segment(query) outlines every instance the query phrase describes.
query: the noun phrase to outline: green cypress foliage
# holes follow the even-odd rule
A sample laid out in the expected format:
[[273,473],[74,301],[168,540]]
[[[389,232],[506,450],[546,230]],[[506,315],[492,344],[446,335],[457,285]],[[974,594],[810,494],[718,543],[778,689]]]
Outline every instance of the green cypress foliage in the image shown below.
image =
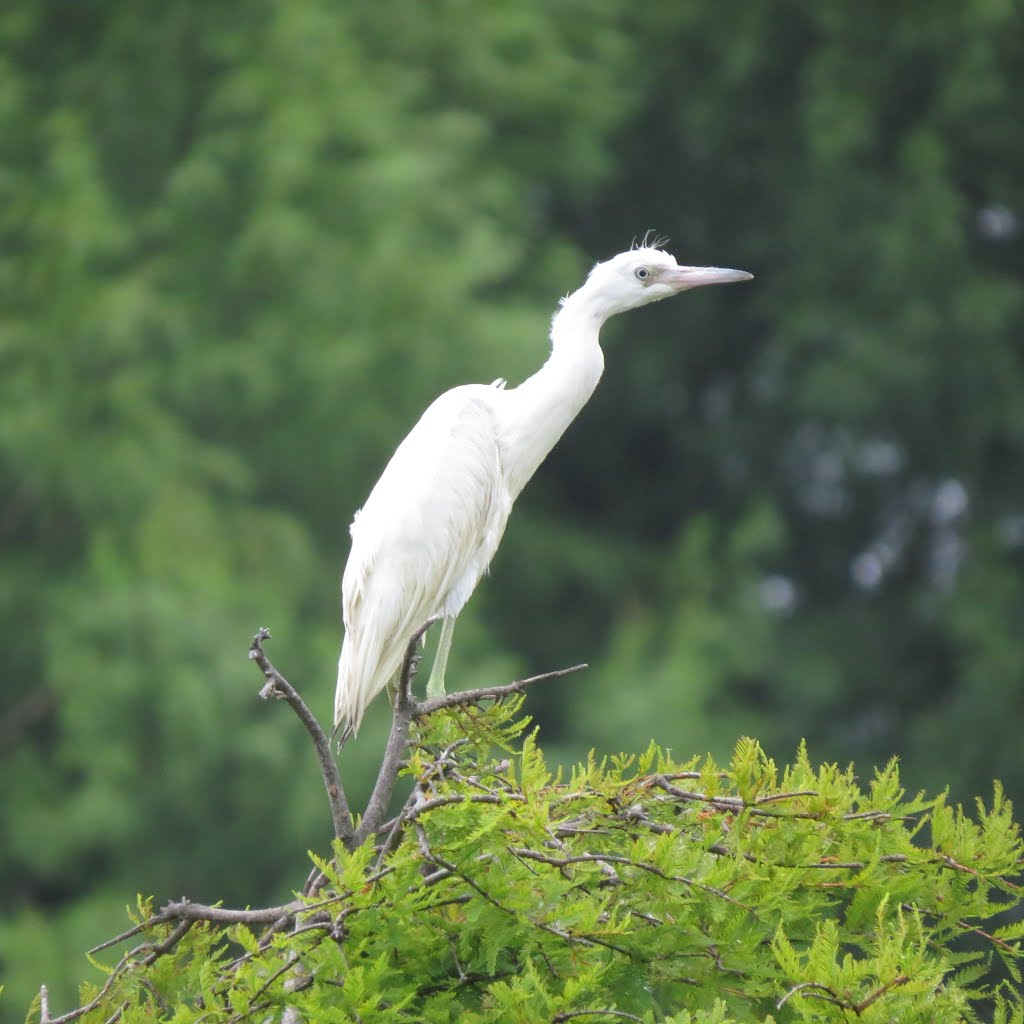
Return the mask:
[[84,1021],[154,1021],[217,1024],[247,1020],[477,1022],[659,1021],[677,1024],[786,1021],[941,1022],[1023,1020],[1020,982],[1020,833],[999,787],[971,813],[944,798],[904,793],[895,761],[863,781],[836,764],[814,765],[803,745],[789,766],[779,767],[753,739],[740,739],[728,766],[700,757],[681,763],[653,744],[640,756],[591,757],[565,775],[549,770],[517,696],[497,706],[447,711],[423,721],[403,769],[408,794],[400,813],[369,842],[351,851],[337,843],[331,856],[311,855],[319,877],[306,896],[277,910],[238,912],[178,903],[160,912],[140,898],[136,931],[118,951],[96,953],[92,962],[108,975],[83,987]]

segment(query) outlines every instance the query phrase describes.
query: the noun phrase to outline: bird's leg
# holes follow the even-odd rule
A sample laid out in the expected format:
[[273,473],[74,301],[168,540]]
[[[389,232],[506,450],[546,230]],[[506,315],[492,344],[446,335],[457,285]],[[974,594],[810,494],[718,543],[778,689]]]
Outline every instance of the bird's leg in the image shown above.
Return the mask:
[[453,635],[455,621],[455,617],[445,617],[442,621],[442,627],[430,677],[426,689],[426,695],[428,699],[439,697],[445,693],[445,672]]

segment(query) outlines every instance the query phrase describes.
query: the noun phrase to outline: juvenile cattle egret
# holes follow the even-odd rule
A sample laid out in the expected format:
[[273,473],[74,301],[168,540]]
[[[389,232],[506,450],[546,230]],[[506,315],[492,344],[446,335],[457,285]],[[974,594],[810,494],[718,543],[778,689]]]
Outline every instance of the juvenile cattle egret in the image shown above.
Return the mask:
[[542,368],[519,386],[505,391],[505,381],[458,386],[437,398],[396,451],[351,527],[352,547],[342,580],[342,605],[345,635],[339,659],[334,720],[344,738],[357,732],[369,702],[398,676],[411,635],[431,617],[442,616],[441,634],[427,691],[428,698],[442,694],[454,623],[495,554],[515,499],[594,391],[605,365],[598,332],[610,316],[701,286],[749,280],[753,275],[733,269],[681,266],[663,249],[641,246],[593,267],[582,287],[562,300],[550,326],[551,354]]

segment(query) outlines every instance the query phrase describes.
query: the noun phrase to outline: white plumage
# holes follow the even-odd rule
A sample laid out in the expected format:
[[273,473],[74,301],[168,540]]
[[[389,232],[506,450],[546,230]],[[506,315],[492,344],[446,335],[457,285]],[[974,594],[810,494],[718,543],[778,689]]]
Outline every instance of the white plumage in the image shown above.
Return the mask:
[[640,247],[596,265],[581,288],[562,301],[551,327],[552,352],[542,368],[517,388],[505,391],[505,381],[460,386],[441,395],[427,410],[396,451],[351,527],[352,549],[341,581],[345,636],[339,661],[334,720],[347,734],[357,732],[369,702],[398,676],[411,635],[430,617],[443,615],[442,630],[427,695],[441,694],[454,622],[497,550],[515,498],[593,392],[604,368],[598,332],[611,315],[702,285],[750,279],[744,271],[679,266],[671,255],[657,248]]

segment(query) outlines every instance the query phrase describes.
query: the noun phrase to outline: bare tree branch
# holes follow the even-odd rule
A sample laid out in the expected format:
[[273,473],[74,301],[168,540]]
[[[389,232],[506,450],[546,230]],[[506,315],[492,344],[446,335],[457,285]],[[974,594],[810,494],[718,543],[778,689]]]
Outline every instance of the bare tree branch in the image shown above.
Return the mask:
[[409,640],[395,697],[392,724],[378,776],[361,821],[355,832],[354,846],[359,846],[383,824],[387,813],[396,780],[407,748],[409,730],[420,706],[410,692],[420,661],[419,643],[426,631],[442,617],[435,616],[424,623]]
[[907,984],[911,978],[903,973],[892,980],[879,987],[860,1002],[852,1006],[853,1011],[859,1016],[869,1007],[882,996],[892,989]]
[[190,919],[182,918],[164,941],[153,946],[141,962],[143,966],[149,966],[162,956],[170,952],[184,937],[195,922]]
[[526,848],[509,846],[509,852],[514,856],[539,862],[562,868],[575,864],[618,864],[632,867],[655,875],[668,881],[674,881],[712,894],[757,916],[753,908],[731,897],[721,889],[685,876],[667,874],[652,864],[618,855],[606,854],[586,854],[556,857]]
[[790,998],[802,992],[811,998],[818,998],[850,1011],[859,1016],[886,993],[909,982],[910,976],[903,974],[880,986],[859,1002],[854,1002],[848,997],[842,998],[831,988],[823,984],[811,982],[802,982],[794,985],[776,1002],[776,1008],[781,1009]]
[[585,662],[570,667],[533,676],[507,684],[461,691],[416,703],[415,717],[420,718],[451,707],[460,707],[487,699],[498,699],[519,692],[528,686],[538,683],[561,678],[589,667]]
[[559,1012],[552,1017],[552,1024],[559,1024],[578,1017],[595,1016],[609,1016],[634,1021],[642,1022],[643,1018],[627,1012],[613,1009],[604,1008],[600,1009]]
[[154,919],[150,919],[131,928],[93,947],[87,951],[89,956],[93,956],[99,952],[116,945],[140,933],[154,921]]
[[124,1012],[130,1005],[129,1001],[125,1000],[106,1021],[105,1024],[116,1024],[116,1022],[120,1020]]
[[147,925],[177,921],[183,923],[209,922],[228,925],[233,924],[272,924],[282,917],[286,917],[309,908],[299,899],[280,906],[264,908],[241,910],[205,905],[184,900],[167,904]]
[[[570,945],[598,945],[624,955],[629,955],[628,951],[623,947],[592,933],[588,934],[572,932],[544,922],[540,920],[531,919],[530,923],[541,930],[553,935]],[[454,864],[432,853],[429,858],[433,864],[448,871],[452,875],[456,876],[502,913],[516,918],[516,912],[503,904],[486,890],[475,880]]]
[[262,649],[262,641],[271,637],[270,630],[261,627],[253,637],[249,651],[249,658],[256,662],[266,678],[266,684],[260,692],[260,698],[264,700],[272,696],[284,699],[303,723],[315,746],[331,810],[334,834],[349,850],[357,846],[351,813],[341,781],[337,765],[330,749],[330,743],[319,723],[293,687],[278,671],[269,660]]
[[[802,811],[773,811],[764,809],[762,805],[808,796],[817,796],[817,791],[805,790],[762,796],[750,802],[741,797],[719,796],[710,796],[701,792],[684,790],[670,784],[667,776],[660,774],[651,777],[646,784],[660,789],[679,800],[706,803],[718,810],[733,812],[745,811],[756,816],[776,818],[799,818],[818,821],[822,816],[822,812]],[[883,822],[891,820],[892,816],[884,812],[874,811],[845,813],[842,820],[860,820]],[[907,816],[901,816],[901,820],[913,820]]]
[[[138,964],[134,957],[139,950],[133,950],[123,956],[119,962],[109,974],[105,983],[93,999],[89,1002],[56,1018],[49,1016],[48,998],[43,1004],[41,1015],[40,1024],[68,1024],[91,1012],[102,1004],[118,978],[128,969]],[[42,986],[41,997],[45,998],[46,986]]]
[[793,986],[776,1002],[776,1009],[782,1009],[786,1002],[795,995],[805,990],[812,990],[812,992],[820,992],[825,994],[818,997],[841,1006],[840,1002],[836,997],[834,991],[827,986],[822,984],[811,982],[802,982]]

